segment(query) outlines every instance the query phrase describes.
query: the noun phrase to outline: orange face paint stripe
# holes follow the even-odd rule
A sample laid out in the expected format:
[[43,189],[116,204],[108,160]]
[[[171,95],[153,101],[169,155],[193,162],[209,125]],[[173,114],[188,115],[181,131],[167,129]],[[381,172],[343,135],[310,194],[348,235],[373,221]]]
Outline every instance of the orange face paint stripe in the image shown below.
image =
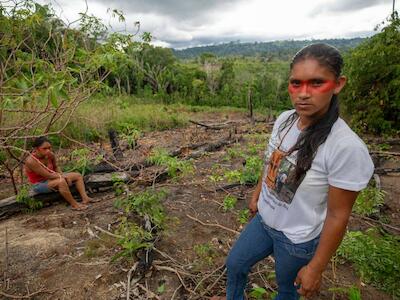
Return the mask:
[[334,89],[336,86],[336,82],[333,80],[327,80],[317,86],[314,86],[315,83],[311,80],[304,80],[300,81],[294,85],[293,83],[289,83],[288,88],[289,93],[294,94],[301,92],[318,93],[325,93],[329,91]]

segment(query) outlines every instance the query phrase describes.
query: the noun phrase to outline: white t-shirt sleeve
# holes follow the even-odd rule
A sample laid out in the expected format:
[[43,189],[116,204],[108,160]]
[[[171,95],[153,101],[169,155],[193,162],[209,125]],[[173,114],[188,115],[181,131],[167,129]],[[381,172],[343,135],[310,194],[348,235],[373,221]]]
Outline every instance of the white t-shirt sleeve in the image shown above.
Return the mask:
[[327,161],[328,181],[329,185],[339,188],[352,191],[360,191],[366,187],[374,171],[374,166],[366,146],[359,140],[353,136],[339,140],[333,145],[331,144],[329,148],[330,150],[327,156]]

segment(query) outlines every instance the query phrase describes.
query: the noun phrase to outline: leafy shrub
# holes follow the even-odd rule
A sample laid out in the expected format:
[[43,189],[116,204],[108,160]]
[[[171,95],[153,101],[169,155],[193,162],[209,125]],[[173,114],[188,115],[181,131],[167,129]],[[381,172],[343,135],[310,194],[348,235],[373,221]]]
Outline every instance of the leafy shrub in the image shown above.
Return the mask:
[[344,72],[348,77],[348,83],[341,96],[341,100],[345,105],[345,109],[348,115],[352,117],[352,122],[356,129],[378,133],[390,133],[400,129],[400,83],[399,78],[400,64],[400,20],[396,12],[389,21],[389,24],[383,28],[381,32],[368,39],[350,52],[345,58],[345,67]]
[[359,193],[352,211],[356,213],[364,216],[368,216],[374,214],[379,213],[379,209],[384,203],[385,192],[381,190],[374,187],[368,187]]
[[230,182],[238,182],[242,184],[255,184],[257,183],[262,170],[263,165],[264,163],[262,159],[257,156],[247,156],[244,167],[240,170],[236,170],[230,171],[225,172],[224,177]]
[[165,213],[161,201],[166,196],[166,192],[162,191],[160,192],[156,192],[149,190],[136,194],[132,195],[115,203],[116,206],[123,209],[128,214],[131,212],[137,213],[138,215],[143,216],[147,215],[150,219],[153,224],[160,228],[163,228],[165,219]]
[[237,198],[233,196],[229,195],[225,197],[223,203],[223,210],[226,212],[233,209],[235,206],[237,202]]
[[122,217],[116,233],[123,237],[118,240],[118,244],[122,247],[122,251],[113,257],[114,260],[120,257],[131,257],[135,254],[137,250],[144,248],[151,248],[153,244],[149,241],[152,239],[152,234],[140,227],[134,223],[128,221],[126,217]]
[[114,174],[113,173],[111,180],[113,184],[113,188],[116,196],[117,196],[121,195],[124,191],[124,188],[125,182],[120,178]]
[[175,157],[171,157],[165,149],[155,149],[147,160],[151,163],[157,165],[162,166],[167,168],[168,175],[175,179],[178,175],[178,171],[183,176],[189,173],[193,172],[193,164],[189,161],[182,161]]
[[28,212],[32,212],[42,208],[43,206],[43,202],[39,200],[33,198],[29,195],[30,187],[27,185],[23,185],[20,189],[16,197],[16,202],[25,204],[27,207],[26,211]]
[[251,289],[250,294],[249,294],[252,299],[263,299],[267,292],[264,288],[256,286]]
[[249,219],[250,215],[250,213],[249,209],[242,209],[244,210],[240,210],[238,216],[238,222],[243,225],[247,223]]
[[114,256],[113,260],[123,257],[132,257],[138,250],[143,248],[147,249],[152,247],[154,238],[152,232],[147,231],[128,219],[128,217],[131,213],[135,213],[142,217],[147,216],[154,225],[158,232],[164,228],[165,214],[161,201],[166,195],[165,191],[157,192],[150,190],[129,196],[124,199],[120,199],[115,202],[115,206],[124,209],[125,215],[119,219],[121,221],[115,233],[121,236],[118,242],[122,249],[118,254]]
[[400,238],[387,234],[381,235],[376,228],[371,228],[364,233],[357,231],[347,233],[337,252],[337,255],[346,259],[353,263],[356,269],[364,281],[382,290],[391,294],[395,297],[400,297],[400,291],[399,287],[400,277]]
[[243,184],[256,184],[258,181],[259,177],[261,173],[264,162],[260,157],[256,156],[251,156],[247,158],[240,182]]
[[73,163],[68,170],[69,171],[76,171],[84,175],[91,171],[91,165],[89,156],[90,154],[90,150],[86,148],[79,148],[81,149],[76,149],[71,152],[71,159]]

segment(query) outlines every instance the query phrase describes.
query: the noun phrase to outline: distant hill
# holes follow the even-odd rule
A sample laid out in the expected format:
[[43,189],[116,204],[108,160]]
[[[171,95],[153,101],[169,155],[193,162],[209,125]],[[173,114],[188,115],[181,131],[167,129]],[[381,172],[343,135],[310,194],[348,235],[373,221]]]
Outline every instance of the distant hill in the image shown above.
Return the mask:
[[290,40],[267,42],[261,42],[247,43],[233,42],[216,45],[196,47],[179,50],[172,49],[174,53],[178,58],[185,59],[189,59],[197,57],[204,53],[211,53],[217,56],[260,56],[268,58],[272,58],[289,59],[301,48],[311,43],[324,42],[333,45],[343,52],[360,44],[366,38],[353,38],[351,39],[336,39],[314,40],[306,40],[298,41]]

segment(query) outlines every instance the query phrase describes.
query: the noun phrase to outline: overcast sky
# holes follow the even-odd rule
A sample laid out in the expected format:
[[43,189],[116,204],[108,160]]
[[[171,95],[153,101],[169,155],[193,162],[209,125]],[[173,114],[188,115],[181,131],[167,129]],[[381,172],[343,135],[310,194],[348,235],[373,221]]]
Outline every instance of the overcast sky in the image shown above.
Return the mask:
[[[243,42],[268,41],[287,39],[306,39],[363,37],[372,35],[375,26],[386,19],[392,13],[392,0],[278,0],[272,1],[262,0],[114,0],[88,0],[88,13],[100,17],[108,24],[110,17],[107,8],[122,10],[126,16],[128,30],[134,31],[133,23],[139,20],[141,24],[141,31],[149,31],[153,36],[155,45],[177,48],[183,48],[202,45],[206,45],[239,40]],[[85,11],[85,2],[81,0],[40,0],[41,3],[50,3],[62,18],[72,21],[78,17],[78,13]],[[110,22],[115,30],[121,29],[122,24],[113,19]],[[396,6],[397,11],[399,6],[397,1]]]

